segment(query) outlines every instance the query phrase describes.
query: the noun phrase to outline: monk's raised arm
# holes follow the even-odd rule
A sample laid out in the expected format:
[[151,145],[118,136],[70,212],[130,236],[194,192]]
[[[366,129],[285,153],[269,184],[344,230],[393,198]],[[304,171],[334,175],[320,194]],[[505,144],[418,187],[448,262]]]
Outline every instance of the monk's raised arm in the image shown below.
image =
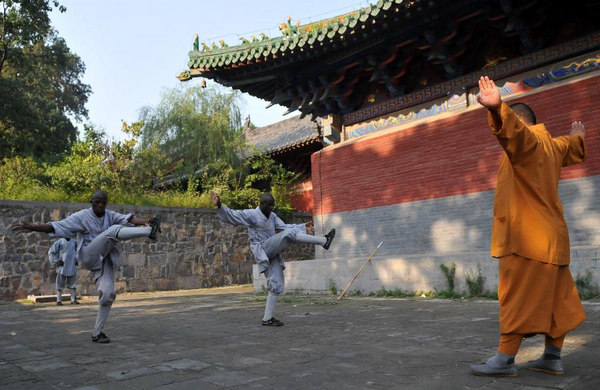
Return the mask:
[[529,129],[512,109],[507,104],[502,101],[499,91],[494,82],[486,76],[479,80],[480,93],[477,95],[478,102],[488,109],[488,121],[493,134],[495,135],[512,163],[517,163],[530,154],[538,145],[538,140],[534,133]]
[[563,153],[563,157],[562,166],[564,167],[576,164],[585,161],[586,156],[585,139],[585,127],[581,121],[574,121],[571,125],[570,135],[566,136],[558,137],[555,139]]

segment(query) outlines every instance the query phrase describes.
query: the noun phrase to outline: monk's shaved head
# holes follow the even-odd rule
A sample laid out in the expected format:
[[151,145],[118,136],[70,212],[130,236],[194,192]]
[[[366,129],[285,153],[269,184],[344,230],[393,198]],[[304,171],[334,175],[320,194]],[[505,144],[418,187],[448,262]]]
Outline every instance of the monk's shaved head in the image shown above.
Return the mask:
[[108,199],[108,195],[105,191],[101,190],[97,190],[93,192],[91,199],[92,203],[95,200],[102,200],[106,202]]
[[261,195],[260,202],[262,204],[271,203],[269,204],[274,204],[275,201],[273,196],[269,193],[264,193],[266,194]]
[[518,102],[520,103],[515,103],[510,105],[510,107],[519,117],[526,125],[533,125],[537,123],[535,114],[531,108],[526,104]]

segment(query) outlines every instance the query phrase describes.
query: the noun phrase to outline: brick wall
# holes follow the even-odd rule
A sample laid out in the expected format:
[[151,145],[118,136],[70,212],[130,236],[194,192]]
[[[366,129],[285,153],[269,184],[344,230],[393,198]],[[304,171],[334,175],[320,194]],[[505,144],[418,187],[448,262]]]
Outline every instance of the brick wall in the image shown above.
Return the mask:
[[[225,224],[216,219],[213,210],[109,205],[109,209],[123,213],[132,212],[141,217],[158,214],[163,216],[162,232],[156,242],[141,238],[121,243],[122,265],[116,284],[118,292],[164,290],[211,287],[251,282],[253,258],[249,248],[246,228]],[[48,261],[47,252],[54,240],[41,233],[15,234],[10,226],[21,221],[40,223],[61,219],[80,209],[89,208],[89,204],[76,204],[0,201],[0,299],[24,298],[29,294],[55,294],[55,271]],[[314,259],[314,247],[307,245],[292,245],[285,253],[286,261]],[[79,268],[78,289],[85,294],[95,294],[95,287],[87,271]],[[289,223],[303,223],[311,219],[309,214],[296,213],[285,221]]]
[[[475,107],[456,115],[408,127],[388,130],[322,150],[312,155],[312,173],[315,222],[322,232],[336,226],[340,238],[331,252],[316,251],[321,257],[362,256],[382,240],[387,240],[380,254],[450,253],[454,251],[485,250],[489,248],[492,213],[491,209],[498,167],[502,151],[496,139],[490,134],[485,108]],[[574,246],[600,246],[600,127],[600,75],[547,87],[513,100],[528,103],[535,111],[539,122],[543,122],[554,136],[568,134],[572,120],[581,119],[587,127],[586,145],[588,157],[587,162],[562,170],[561,194]]]
[[291,202],[293,207],[297,210],[303,212],[312,213],[313,208],[313,204],[312,183],[310,179],[305,181],[297,184],[296,186],[296,190],[291,196]]

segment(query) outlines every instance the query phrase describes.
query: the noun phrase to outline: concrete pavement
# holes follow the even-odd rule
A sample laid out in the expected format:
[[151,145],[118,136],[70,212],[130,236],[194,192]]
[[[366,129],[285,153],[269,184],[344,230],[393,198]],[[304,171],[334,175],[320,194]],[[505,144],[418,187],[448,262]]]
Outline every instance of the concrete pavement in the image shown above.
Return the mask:
[[587,302],[583,304],[589,319],[568,337],[563,352],[566,375],[558,377],[526,370],[523,366],[527,360],[538,357],[543,348],[543,336],[525,340],[517,359],[520,376],[513,378],[489,378],[472,376],[468,364],[482,361],[494,353],[498,337],[497,302],[484,300],[391,299],[366,297],[348,298],[339,303],[332,295],[311,296],[287,294],[280,297],[275,316],[286,324],[279,328],[260,326],[265,297],[253,294],[250,286],[228,288],[167,292],[124,294],[118,296],[105,330],[113,342],[105,345],[91,343],[90,336],[97,308],[93,297],[78,305],[0,303],[0,388],[7,389],[314,389],[600,389],[600,365],[598,361],[600,346],[600,302]]

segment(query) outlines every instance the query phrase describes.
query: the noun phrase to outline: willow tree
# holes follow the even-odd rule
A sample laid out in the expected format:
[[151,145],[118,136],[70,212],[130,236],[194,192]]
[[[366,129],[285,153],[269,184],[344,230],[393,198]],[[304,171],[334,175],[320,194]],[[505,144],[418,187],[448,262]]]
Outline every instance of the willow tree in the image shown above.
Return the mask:
[[171,161],[171,165],[177,173],[189,175],[196,173],[216,164],[226,165],[236,169],[241,166],[243,157],[243,144],[239,94],[218,89],[206,89],[198,87],[190,87],[165,90],[158,105],[154,107],[145,106],[141,110],[139,120],[144,122],[140,146],[143,150],[157,145]]

